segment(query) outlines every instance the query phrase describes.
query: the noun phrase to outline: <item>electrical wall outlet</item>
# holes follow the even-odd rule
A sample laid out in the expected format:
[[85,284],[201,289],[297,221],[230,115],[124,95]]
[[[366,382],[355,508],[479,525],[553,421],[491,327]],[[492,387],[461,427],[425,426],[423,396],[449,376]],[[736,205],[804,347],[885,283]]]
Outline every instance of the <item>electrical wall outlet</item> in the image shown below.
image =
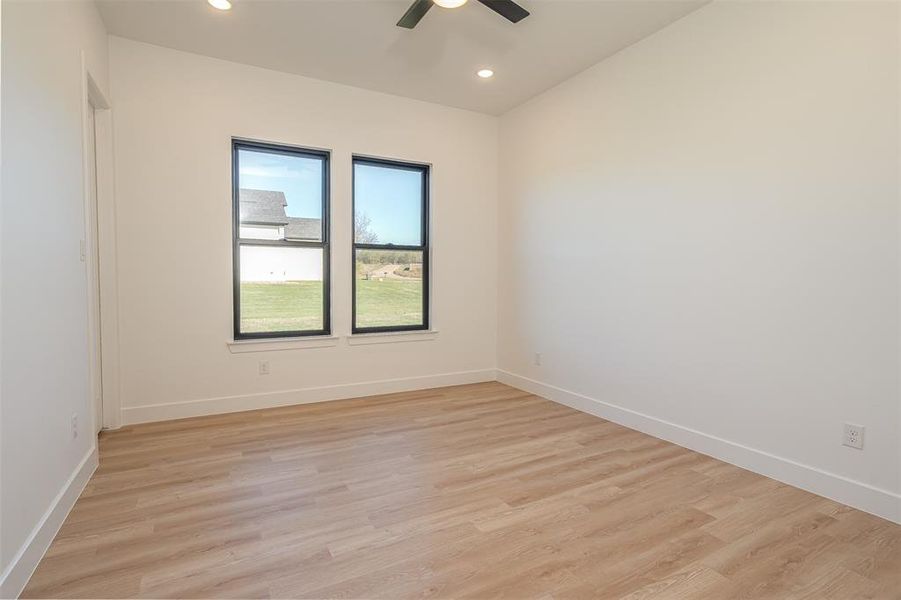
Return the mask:
[[71,417],[71,435],[72,439],[76,439],[78,436],[78,413],[73,413]]
[[534,365],[539,366],[541,366],[542,362],[542,354],[540,353],[535,353],[534,356]]
[[863,426],[846,423],[844,427],[843,445],[857,449],[863,449],[865,428]]
[[259,361],[259,375],[268,375],[270,372],[270,365],[269,361]]

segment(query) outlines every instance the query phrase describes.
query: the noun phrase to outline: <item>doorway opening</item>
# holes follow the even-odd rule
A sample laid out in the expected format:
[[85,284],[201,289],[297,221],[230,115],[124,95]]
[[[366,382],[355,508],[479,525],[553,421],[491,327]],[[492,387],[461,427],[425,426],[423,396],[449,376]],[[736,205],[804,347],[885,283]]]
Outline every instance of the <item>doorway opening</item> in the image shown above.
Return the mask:
[[115,216],[112,198],[112,140],[110,105],[90,74],[84,69],[84,123],[83,127],[84,175],[84,238],[81,245],[81,259],[85,265],[87,313],[88,392],[90,396],[93,429],[95,433],[108,428],[117,428],[119,424],[116,368],[118,359],[117,317],[115,291],[115,237],[111,232],[115,226]]

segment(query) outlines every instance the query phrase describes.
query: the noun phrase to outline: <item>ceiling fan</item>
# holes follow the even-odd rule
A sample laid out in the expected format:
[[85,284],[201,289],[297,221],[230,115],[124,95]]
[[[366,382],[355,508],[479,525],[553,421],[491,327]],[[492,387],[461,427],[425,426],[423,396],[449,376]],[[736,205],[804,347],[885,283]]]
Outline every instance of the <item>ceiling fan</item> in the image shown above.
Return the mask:
[[[449,8],[465,5],[466,0],[414,0],[414,2],[398,22],[397,26],[409,29],[413,29],[430,9],[435,4]],[[514,23],[518,22],[531,14],[512,0],[477,0],[482,4]]]

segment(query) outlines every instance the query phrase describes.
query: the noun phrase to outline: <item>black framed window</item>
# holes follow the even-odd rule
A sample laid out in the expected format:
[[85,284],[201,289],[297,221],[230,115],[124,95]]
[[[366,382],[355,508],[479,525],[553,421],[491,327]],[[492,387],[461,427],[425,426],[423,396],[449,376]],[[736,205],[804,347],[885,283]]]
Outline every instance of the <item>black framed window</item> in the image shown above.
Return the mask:
[[429,268],[428,215],[429,166],[373,158],[353,157],[353,268],[353,333],[417,330],[429,329]]
[[329,272],[329,152],[235,139],[232,146],[233,174],[233,251],[234,335],[236,339],[321,335],[330,333]]

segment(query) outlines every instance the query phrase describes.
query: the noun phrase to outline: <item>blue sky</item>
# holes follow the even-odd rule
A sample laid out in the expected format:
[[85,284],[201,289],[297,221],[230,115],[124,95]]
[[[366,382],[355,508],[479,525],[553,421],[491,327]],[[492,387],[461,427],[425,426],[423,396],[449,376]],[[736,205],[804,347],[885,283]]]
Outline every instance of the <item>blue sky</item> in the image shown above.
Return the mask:
[[322,161],[315,159],[243,150],[239,150],[239,164],[240,188],[279,191],[284,192],[288,203],[286,210],[288,216],[298,217],[321,218],[321,207]]
[[422,177],[420,172],[369,165],[357,164],[355,168],[355,209],[358,214],[364,213],[371,218],[371,228],[378,236],[378,243],[392,243],[402,245],[419,245],[421,241],[421,193]]
[[[371,229],[377,233],[379,243],[418,245],[420,241],[421,216],[420,207],[421,177],[420,172],[358,164],[355,168],[356,212],[367,214],[371,220]],[[286,210],[287,216],[315,218],[321,218],[321,160],[244,150],[239,150],[240,157],[239,164],[240,187],[284,192],[288,204]]]

